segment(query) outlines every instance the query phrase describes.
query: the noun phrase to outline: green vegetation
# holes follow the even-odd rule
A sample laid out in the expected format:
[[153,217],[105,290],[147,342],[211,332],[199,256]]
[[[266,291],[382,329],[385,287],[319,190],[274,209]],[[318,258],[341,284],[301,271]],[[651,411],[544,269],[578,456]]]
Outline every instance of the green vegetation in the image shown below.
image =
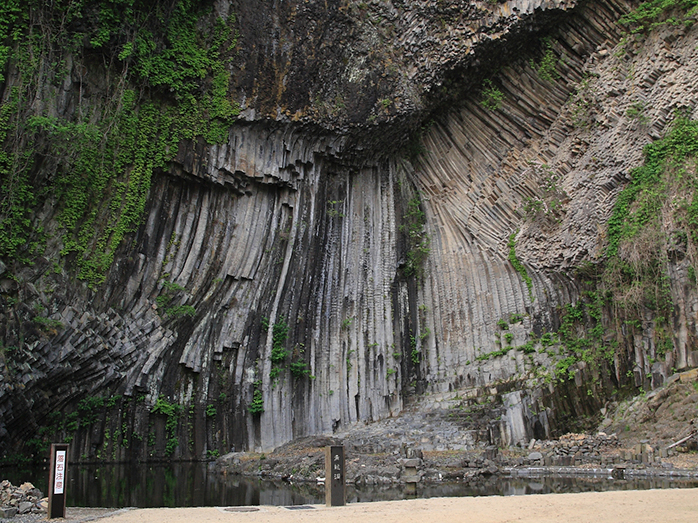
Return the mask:
[[26,441],[24,451],[29,454],[24,456],[12,455],[0,459],[0,463],[12,463],[16,461],[25,461],[34,459],[43,462],[49,445],[52,441],[62,440],[69,443],[73,441],[77,431],[81,428],[85,430],[97,423],[103,423],[105,427],[104,438],[104,448],[111,443],[112,447],[112,454],[116,452],[117,447],[128,448],[130,443],[123,423],[112,432],[110,430],[110,418],[114,408],[117,413],[128,403],[128,399],[123,401],[121,394],[107,396],[86,396],[79,401],[74,411],[67,413],[56,411],[50,412],[40,421],[43,425],[38,428],[36,435]]
[[[658,213],[671,195],[668,189],[677,189],[681,187],[693,193],[698,183],[692,170],[687,170],[685,164],[689,158],[695,158],[698,153],[698,123],[679,116],[666,137],[646,146],[644,150],[644,165],[632,170],[630,183],[619,195],[609,223],[609,256],[617,256],[621,241],[637,237],[643,229],[651,225],[659,219]],[[698,225],[698,201],[695,197],[689,201],[685,197],[679,199],[682,221],[692,229],[691,236],[694,240],[698,240],[695,230]]]
[[307,368],[307,364],[303,361],[295,361],[290,364],[290,370],[293,377],[297,379],[300,379],[309,375],[311,370]]
[[421,203],[419,194],[409,201],[407,211],[403,217],[403,223],[400,227],[400,231],[406,235],[407,251],[407,261],[404,268],[404,275],[419,278],[424,275],[424,266],[427,258],[430,252],[430,238],[426,231],[426,216],[424,212],[421,208]]
[[560,176],[553,171],[549,166],[544,164],[534,164],[532,169],[539,180],[540,188],[542,193],[539,198],[528,197],[524,205],[524,211],[526,219],[538,224],[542,227],[549,227],[560,223],[564,213],[563,201],[567,198],[567,193],[558,186]]
[[178,424],[178,419],[182,409],[181,405],[175,403],[171,403],[162,395],[160,395],[155,404],[151,409],[151,413],[163,415],[166,417],[166,433],[167,439],[165,451],[165,456],[169,457],[173,455],[178,445],[178,440],[176,432]]
[[[31,0],[24,2],[9,0],[0,9],[0,66],[14,65],[20,74],[0,110],[0,256],[12,264],[27,264],[42,253],[46,237],[39,224],[33,222],[36,207],[48,197],[55,197],[59,223],[63,229],[61,255],[74,261],[77,276],[93,288],[103,282],[122,241],[140,226],[153,173],[168,166],[181,141],[200,138],[211,144],[223,141],[239,109],[230,101],[228,63],[235,45],[235,36],[230,27],[234,20],[212,20],[209,2],[188,0],[146,2],[142,0],[77,0],[48,3]],[[91,69],[81,62],[88,59],[109,65],[108,83],[98,95],[100,107],[89,105],[81,99],[73,114],[56,118],[34,103],[48,67],[56,76],[47,80],[58,84],[70,72],[65,57],[71,55],[77,68]],[[173,314],[191,314],[190,308],[179,308]],[[52,160],[37,170],[43,158]]]
[[645,103],[641,101],[637,101],[632,103],[630,107],[627,109],[626,114],[629,118],[638,120],[640,123],[645,124],[649,122],[649,118],[644,114],[645,108]]
[[257,416],[261,415],[264,411],[264,403],[263,396],[261,388],[262,384],[261,380],[253,382],[253,397],[252,401],[248,407],[248,411],[252,416]]
[[641,4],[629,13],[623,16],[620,20],[621,23],[631,28],[631,33],[646,33],[657,27],[664,25],[685,25],[689,26],[695,23],[693,19],[698,12],[698,0],[651,0]]
[[551,37],[547,37],[543,39],[543,44],[545,49],[544,54],[540,62],[536,64],[534,60],[530,60],[530,65],[537,73],[542,80],[550,82],[559,78],[560,76],[556,69],[557,66],[560,60],[556,55],[553,48],[554,46],[553,41]]
[[410,336],[411,344],[411,354],[410,352],[411,362],[415,365],[419,365],[421,358],[421,353],[417,346],[417,342],[415,336]]
[[546,332],[541,336],[540,341],[541,344],[543,348],[546,348],[552,344],[557,342],[557,339],[554,333]]
[[494,111],[500,109],[505,95],[496,87],[490,79],[483,80],[481,91],[482,100],[479,102],[483,107],[491,111]]
[[55,335],[58,331],[62,330],[64,326],[62,322],[58,320],[47,318],[43,316],[35,316],[32,321],[37,324],[40,330],[47,334],[51,335]]
[[486,361],[490,359],[506,355],[513,347],[505,347],[500,350],[480,355],[475,358],[476,361]]
[[603,342],[604,327],[602,322],[604,299],[601,293],[594,291],[585,291],[579,301],[575,305],[569,304],[565,305],[562,310],[562,323],[557,333],[565,357],[556,362],[555,375],[558,379],[573,378],[575,373],[573,367],[578,361],[583,361],[597,369],[604,363],[612,363],[615,352],[616,344]]
[[530,339],[523,345],[516,348],[516,350],[522,351],[525,354],[531,354],[535,352],[536,352],[536,347],[535,349],[536,341],[537,340],[531,339]]
[[[561,307],[561,325],[556,333],[544,333],[538,341],[544,350],[552,344],[559,343],[559,357],[548,351],[556,360],[550,379],[566,380],[574,377],[579,362],[584,362],[596,377],[594,383],[598,385],[601,368],[617,364],[616,355],[626,336],[629,347],[633,346],[633,336],[642,329],[647,312],[651,312],[654,356],[650,356],[650,363],[664,357],[673,347],[669,318],[673,308],[668,287],[667,262],[667,249],[676,248],[675,244],[695,241],[691,235],[698,227],[691,227],[672,244],[671,238],[676,236],[676,223],[688,224],[696,186],[693,160],[686,163],[687,158],[694,158],[698,147],[698,135],[695,124],[684,119],[678,119],[668,137],[646,148],[646,162],[639,175],[621,194],[613,217],[625,226],[608,235],[610,240],[616,239],[614,251],[608,257],[605,267],[581,267],[578,276],[586,288],[576,303]],[[517,348],[527,354],[534,352],[536,341],[532,339],[526,345]],[[672,219],[675,223],[663,223],[670,214],[660,211],[668,207],[675,209]],[[658,167],[654,161],[662,157],[663,167],[654,171],[655,177],[647,174]],[[638,189],[634,182],[654,180],[643,188]],[[603,323],[604,311],[613,312],[607,325]],[[662,235],[662,227],[672,230],[672,234]],[[628,369],[626,377],[631,380],[634,373]],[[653,200],[648,209],[647,198]],[[666,193],[667,187],[674,187]]]
[[196,310],[193,306],[180,304],[168,307],[166,306],[176,298],[187,292],[185,288],[177,284],[167,281],[163,281],[163,292],[155,299],[158,311],[162,316],[167,316],[177,318],[183,316],[187,316],[192,317],[196,314]]
[[594,81],[598,74],[590,74],[585,72],[582,79],[576,87],[574,92],[571,93],[569,103],[572,109],[572,118],[574,126],[578,128],[585,128],[594,123],[593,114],[596,105],[597,87]]
[[[648,311],[653,315],[652,331],[657,359],[662,357],[673,348],[671,320],[675,311],[671,296],[668,267],[671,260],[677,261],[687,258],[691,268],[698,262],[698,177],[695,166],[698,155],[698,123],[678,114],[669,131],[665,137],[646,146],[644,150],[644,165],[631,170],[631,181],[619,195],[609,222],[607,262],[601,274],[601,287],[610,296],[617,323],[632,334],[641,331]],[[690,282],[691,271],[689,267],[688,274]]]
[[[284,317],[280,317],[276,323],[272,327],[272,349],[270,359],[272,363],[272,367],[270,371],[270,378],[274,380],[279,377],[284,366],[286,360],[291,353],[285,346],[288,336],[289,327]],[[262,318],[261,326],[264,332],[268,332],[269,326],[269,322],[267,318]]]
[[343,200],[332,200],[327,202],[327,215],[331,217],[338,217],[343,218],[344,214],[340,212],[337,208],[337,206],[341,206],[343,204]]
[[526,284],[531,301],[534,301],[532,280],[522,263],[517,259],[515,248],[516,247],[515,238],[518,233],[518,230],[510,234],[507,246],[509,250],[508,259],[512,265],[519,274]]

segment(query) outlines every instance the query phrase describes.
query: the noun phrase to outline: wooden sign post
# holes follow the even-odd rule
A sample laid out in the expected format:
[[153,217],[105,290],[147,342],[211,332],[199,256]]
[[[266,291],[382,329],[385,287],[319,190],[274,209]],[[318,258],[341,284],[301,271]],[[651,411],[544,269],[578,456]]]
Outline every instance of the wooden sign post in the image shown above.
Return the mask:
[[346,502],[345,469],[345,458],[343,446],[327,446],[325,450],[325,494],[327,506],[344,506]]
[[48,518],[64,518],[66,509],[66,486],[68,455],[68,444],[51,444],[50,454],[50,458],[48,494]]

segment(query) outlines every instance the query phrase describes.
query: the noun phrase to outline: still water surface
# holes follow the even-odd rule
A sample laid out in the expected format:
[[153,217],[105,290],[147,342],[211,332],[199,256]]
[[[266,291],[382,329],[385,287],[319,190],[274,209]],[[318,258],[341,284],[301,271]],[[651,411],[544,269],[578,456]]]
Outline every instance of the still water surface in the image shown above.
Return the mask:
[[[216,472],[206,463],[169,463],[163,464],[70,465],[67,489],[67,505],[77,507],[176,507],[201,506],[281,505],[324,504],[323,486],[310,483],[291,484],[279,481],[265,481],[235,476],[223,476]],[[654,478],[647,479],[615,480],[608,478],[553,477],[539,478],[506,478],[498,477],[478,484],[452,483],[419,486],[416,496],[407,494],[401,486],[356,488],[348,485],[348,502],[359,502],[402,499],[410,497],[440,497],[498,495],[516,495],[548,493],[698,487],[698,480],[682,481]],[[39,468],[23,470],[0,468],[0,478],[9,480],[16,486],[28,480],[45,493],[48,480],[48,470]]]

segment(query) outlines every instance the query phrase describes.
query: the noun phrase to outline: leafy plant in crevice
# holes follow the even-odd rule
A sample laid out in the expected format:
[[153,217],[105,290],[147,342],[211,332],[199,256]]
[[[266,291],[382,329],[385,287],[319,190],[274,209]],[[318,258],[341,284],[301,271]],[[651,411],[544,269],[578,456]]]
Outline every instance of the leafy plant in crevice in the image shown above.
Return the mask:
[[167,438],[165,450],[165,456],[171,457],[179,444],[176,432],[178,424],[178,419],[183,407],[178,404],[169,402],[163,395],[160,395],[151,409],[151,413],[163,415],[166,417],[166,436]]
[[343,204],[343,200],[329,200],[327,203],[327,215],[331,217],[338,217],[343,218],[345,215],[338,210],[336,206],[340,206]]
[[575,128],[585,128],[590,126],[595,122],[593,117],[597,104],[597,98],[598,90],[595,79],[600,75],[596,74],[590,74],[585,72],[582,78],[570,95],[568,103],[571,106],[572,122]]
[[531,66],[542,80],[549,81],[557,80],[560,76],[556,69],[560,60],[556,55],[554,49],[554,45],[552,37],[547,37],[543,39],[544,54],[539,63],[536,63],[533,59],[529,62]]
[[[289,327],[284,317],[279,317],[276,323],[271,326],[272,334],[272,348],[270,358],[272,365],[270,372],[270,378],[273,380],[277,379],[285,365],[286,360],[291,353],[285,346],[288,337]],[[262,328],[267,332],[269,328],[269,322],[267,318],[262,318]]]
[[[153,173],[166,168],[182,140],[200,138],[211,144],[222,141],[238,110],[228,94],[230,76],[226,65],[236,41],[230,26],[234,20],[215,20],[210,31],[200,21],[210,13],[208,2],[189,0],[145,2],[140,0],[107,1],[87,0],[46,4],[33,0],[23,3],[9,2],[0,8],[5,17],[1,23],[0,63],[12,63],[20,73],[0,109],[0,138],[3,144],[0,165],[0,255],[9,261],[25,265],[41,252],[43,239],[32,220],[39,201],[36,196],[54,195],[59,210],[58,221],[64,230],[62,256],[71,256],[77,266],[77,276],[93,287],[102,283],[124,238],[140,226]],[[80,68],[85,57],[103,56],[110,78],[100,107],[79,103],[73,115],[57,117],[35,111],[31,103],[34,93],[45,80],[43,62],[54,60],[56,74],[68,73],[64,57],[69,54]],[[35,169],[39,158],[50,158],[48,175]]]
[[500,109],[505,95],[498,89],[490,79],[487,79],[483,81],[481,89],[481,95],[482,99],[480,103],[483,107],[491,111],[495,111]]
[[508,346],[498,350],[487,353],[481,354],[475,357],[475,361],[486,361],[490,359],[506,355],[513,347]]
[[530,170],[537,180],[541,191],[540,197],[536,198],[530,197],[527,198],[524,205],[524,212],[526,220],[538,225],[542,228],[549,228],[560,223],[565,213],[564,202],[568,199],[568,195],[559,185],[561,176],[557,174],[547,165],[543,163],[528,162],[533,164]]
[[582,361],[596,369],[600,369],[605,364],[612,363],[616,348],[615,344],[604,341],[603,308],[606,302],[603,292],[591,290],[583,292],[579,300],[574,304],[567,304],[561,308],[561,324],[556,334],[560,344],[563,357],[556,362],[554,371],[556,379],[573,379],[576,363]]
[[417,339],[414,335],[410,335],[410,344],[411,350],[410,355],[410,359],[413,365],[419,365],[421,358],[421,353],[418,347],[417,343]]
[[39,327],[39,329],[43,332],[48,335],[52,336],[56,335],[59,331],[63,329],[64,327],[63,323],[59,320],[49,318],[42,316],[35,316],[32,321]]
[[518,234],[518,230],[510,234],[507,245],[509,250],[508,253],[508,260],[519,274],[526,284],[531,301],[534,300],[532,279],[528,274],[525,267],[523,265],[518,259],[516,255],[516,235]]
[[258,416],[264,413],[264,405],[263,394],[261,388],[262,384],[261,380],[253,382],[253,393],[252,400],[248,408],[249,413],[254,416]]
[[157,296],[155,301],[158,308],[158,313],[162,315],[176,318],[183,316],[193,317],[196,313],[196,309],[192,306],[182,304],[170,305],[174,299],[187,292],[185,288],[178,284],[165,280],[163,283],[161,295]]
[[630,118],[638,121],[642,124],[646,124],[649,122],[649,118],[644,114],[645,109],[646,109],[644,101],[637,101],[632,103],[626,111],[626,115]]
[[300,379],[310,375],[310,370],[307,365],[304,361],[293,361],[289,366],[292,376],[297,379]]
[[406,260],[403,271],[406,276],[419,278],[424,275],[424,267],[427,258],[430,252],[430,238],[426,230],[426,215],[421,208],[421,201],[419,195],[415,195],[408,203],[406,212],[403,218],[403,223],[398,229],[405,234],[407,247]]

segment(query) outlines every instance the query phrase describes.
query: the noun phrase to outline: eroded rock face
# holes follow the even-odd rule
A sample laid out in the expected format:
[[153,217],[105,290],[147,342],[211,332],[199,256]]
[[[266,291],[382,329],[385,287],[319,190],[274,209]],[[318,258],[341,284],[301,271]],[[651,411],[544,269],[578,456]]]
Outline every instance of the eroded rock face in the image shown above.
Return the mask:
[[[234,6],[241,29],[236,87],[244,112],[222,146],[183,142],[167,171],[155,174],[142,226],[121,248],[104,284],[94,293],[50,264],[60,246],[49,246],[45,259],[23,270],[18,280],[3,280],[3,293],[17,295],[20,303],[6,309],[5,339],[12,339],[15,325],[31,323],[31,303],[42,303],[60,327],[38,333],[5,358],[11,366],[0,382],[0,434],[5,450],[18,449],[45,425],[45,438],[73,438],[72,456],[87,459],[201,458],[230,450],[267,450],[304,435],[327,434],[398,414],[416,393],[440,393],[516,379],[532,385],[538,371],[555,365],[550,354],[519,351],[487,356],[558,328],[560,306],[574,301],[580,292],[572,269],[603,257],[605,224],[629,170],[640,162],[642,145],[663,134],[673,108],[693,105],[697,83],[694,69],[697,32],[692,28],[668,42],[669,29],[654,34],[637,54],[621,55],[614,46],[621,36],[617,18],[629,8],[624,2],[596,2],[576,9],[571,2],[511,2],[495,5],[420,1],[352,3],[268,2],[267,10],[247,1]],[[681,307],[682,329],[675,354],[657,369],[640,349],[629,357],[638,377],[656,371],[658,384],[671,368],[695,364],[689,341],[695,332],[695,292],[685,291]],[[565,405],[567,417],[601,405],[608,380],[588,378],[575,385],[589,401],[551,399],[550,404]],[[410,157],[393,145],[407,142],[408,124],[434,108],[433,124],[421,132],[421,154]],[[546,47],[528,29],[551,35],[558,76],[544,80],[535,64]],[[544,199],[552,176],[559,206],[554,212],[525,217],[526,198]],[[479,88],[487,75],[504,96],[495,111],[482,106]],[[646,100],[649,122],[640,124],[625,112],[638,99]],[[414,268],[414,234],[429,240],[423,265]],[[509,242],[532,280],[530,288],[511,262]],[[56,211],[47,206],[36,214],[49,228]],[[677,290],[688,269],[675,265]],[[215,8],[224,15],[234,8],[218,1]],[[619,375],[633,366],[624,361],[614,368]],[[540,410],[554,423],[555,412]],[[264,33],[244,29],[264,26]]]
[[[506,42],[520,32],[539,30],[542,23],[575,6],[577,2],[553,0],[513,0],[500,3],[452,1],[406,0],[359,2],[336,0],[328,2],[286,2],[267,0],[258,3],[241,2],[230,6],[218,1],[217,9],[227,17],[231,9],[235,11],[241,34],[234,78],[243,106],[243,116],[252,120],[267,117],[284,121],[318,122],[331,129],[342,131],[360,125],[362,135],[366,132],[365,123],[378,123],[416,115],[429,108],[429,98],[435,95],[452,71],[467,67],[479,67],[484,53],[495,49],[500,59],[503,55],[516,54],[520,49],[508,47]],[[393,144],[400,136],[388,129]],[[496,68],[498,64],[482,64],[485,69]],[[373,138],[379,140],[385,128]]]

